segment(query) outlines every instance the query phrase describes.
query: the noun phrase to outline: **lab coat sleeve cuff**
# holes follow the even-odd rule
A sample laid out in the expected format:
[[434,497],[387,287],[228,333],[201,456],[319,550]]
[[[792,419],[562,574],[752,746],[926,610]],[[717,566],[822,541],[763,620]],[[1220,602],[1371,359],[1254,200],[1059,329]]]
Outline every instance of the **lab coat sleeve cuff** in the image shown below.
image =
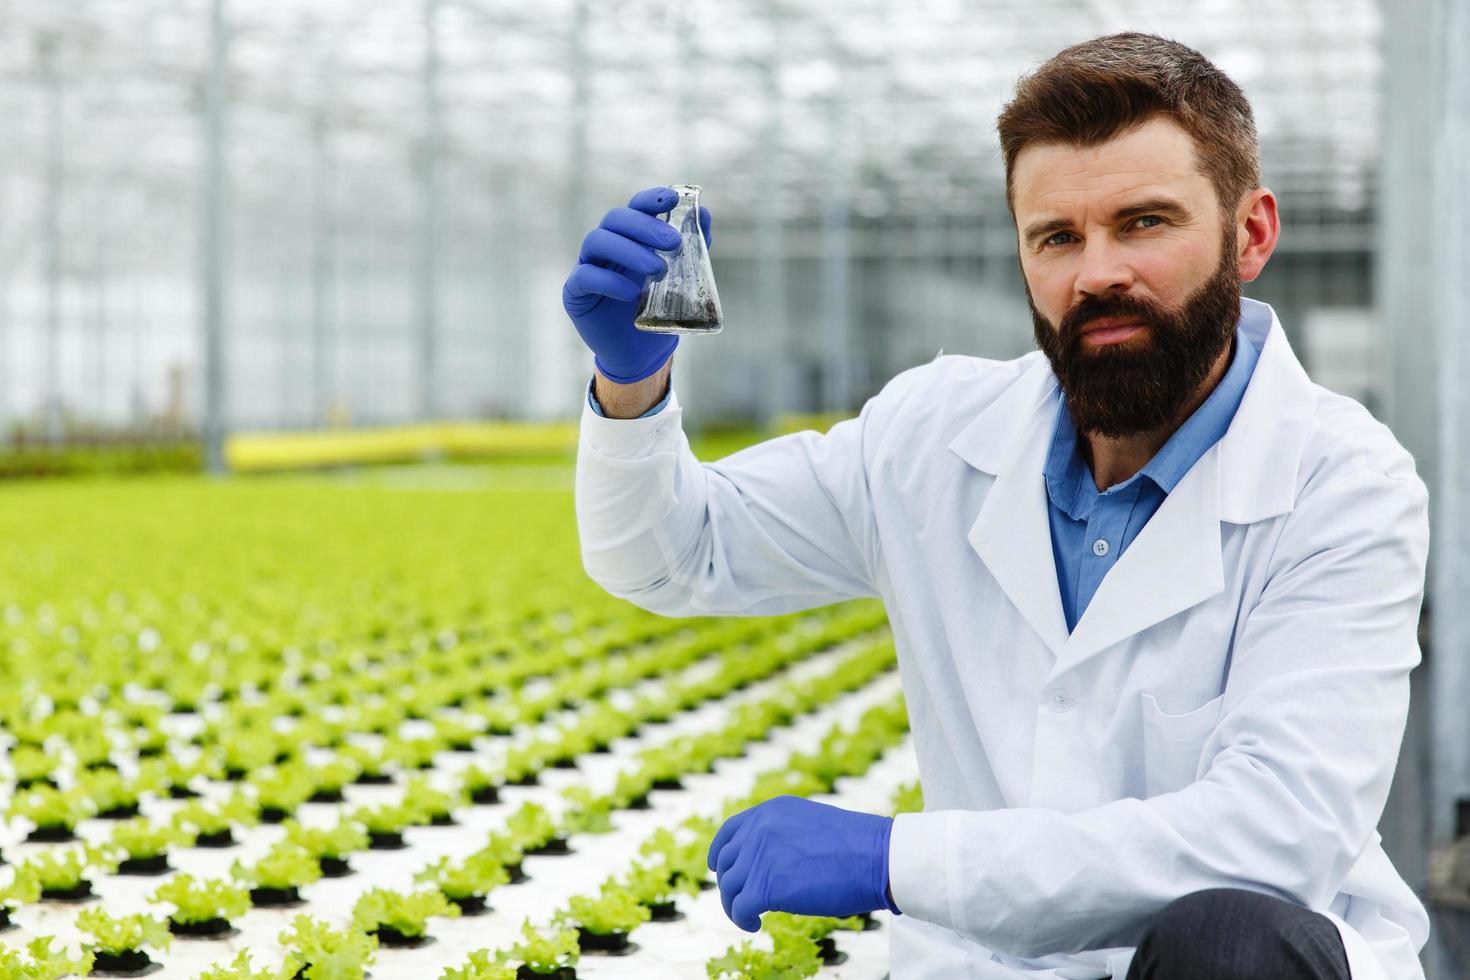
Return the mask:
[[903,813],[895,817],[890,837],[889,882],[895,904],[903,914],[934,924],[948,924],[954,921],[951,907],[949,879],[950,862],[945,856],[957,853],[948,842],[952,827],[949,811]]
[[680,445],[682,411],[672,387],[664,402],[649,413],[635,419],[614,419],[606,417],[592,407],[589,384],[589,395],[582,414],[580,443],[583,448],[603,458],[632,461],[660,453],[674,453]]

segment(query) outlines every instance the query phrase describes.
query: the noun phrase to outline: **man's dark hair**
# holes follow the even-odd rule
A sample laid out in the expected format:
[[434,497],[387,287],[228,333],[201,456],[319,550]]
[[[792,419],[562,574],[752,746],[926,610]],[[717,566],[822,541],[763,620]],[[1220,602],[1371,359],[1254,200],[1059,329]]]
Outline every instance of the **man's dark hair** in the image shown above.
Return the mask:
[[1223,212],[1232,213],[1244,194],[1260,186],[1259,148],[1252,111],[1240,87],[1197,51],[1175,41],[1144,33],[1119,33],[1068,47],[1019,80],[1013,99],[1003,109],[997,121],[1005,171],[1007,204],[1014,216],[1012,173],[1017,156],[1028,144],[1059,143],[1088,147],[1100,144],[1160,115],[1172,119],[1194,139],[1198,170],[1212,182]]

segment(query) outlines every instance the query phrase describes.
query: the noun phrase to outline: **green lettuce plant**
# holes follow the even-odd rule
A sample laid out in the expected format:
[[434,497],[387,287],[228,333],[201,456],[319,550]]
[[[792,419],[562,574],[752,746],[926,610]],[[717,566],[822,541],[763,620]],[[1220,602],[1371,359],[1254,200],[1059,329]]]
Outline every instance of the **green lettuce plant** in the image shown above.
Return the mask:
[[288,820],[283,825],[288,840],[300,846],[317,859],[340,859],[369,847],[369,835],[362,825],[350,819],[341,819],[335,826],[328,828],[307,827],[294,820]]
[[10,980],[53,980],[70,975],[85,976],[90,973],[96,955],[91,951],[84,949],[79,956],[74,958],[67,955],[64,949],[51,950],[51,944],[56,940],[56,936],[44,935],[33,939],[25,945],[24,951],[12,947],[0,945],[0,976]]
[[893,814],[923,811],[924,803],[922,788],[918,780],[900,785],[894,792],[891,803]]
[[241,950],[229,964],[218,964],[200,973],[196,980],[286,980],[292,975],[283,971],[266,968],[257,971],[250,968],[251,955],[249,950]]
[[222,879],[202,880],[187,874],[177,874],[156,889],[148,899],[153,903],[174,905],[175,911],[170,917],[174,922],[182,924],[202,923],[218,919],[229,921],[245,914],[251,907],[250,895],[246,889]]
[[37,784],[30,789],[16,793],[7,810],[7,816],[28,819],[36,825],[38,837],[56,837],[74,833],[77,824],[96,813],[90,794],[78,787],[63,791],[44,784]]
[[427,776],[414,776],[404,786],[403,805],[413,811],[415,825],[441,825],[453,822],[453,811],[464,805],[463,795],[438,790],[432,787]]
[[448,899],[460,901],[482,898],[494,889],[509,882],[510,877],[504,865],[491,853],[483,849],[454,864],[445,856],[414,875],[414,881],[434,884]]
[[615,796],[597,794],[584,785],[573,785],[563,790],[562,795],[569,805],[562,815],[561,824],[563,833],[585,833],[598,834],[614,832],[617,828],[610,817],[617,804]]
[[284,890],[300,887],[317,881],[321,876],[319,861],[308,851],[299,845],[288,840],[280,840],[255,864],[247,866],[237,859],[232,865],[231,874],[237,879],[259,889]]
[[556,922],[580,928],[591,934],[601,936],[625,934],[650,919],[650,911],[633,893],[610,879],[604,883],[596,896],[574,896],[568,902],[566,908],[557,913]]
[[140,816],[114,826],[108,842],[133,860],[155,857],[166,853],[168,847],[175,845],[185,845],[192,842],[194,835],[177,827],[155,823],[148,818]]
[[171,821],[176,828],[193,833],[197,837],[213,836],[229,832],[234,825],[245,827],[255,826],[259,821],[259,812],[254,802],[244,794],[237,792],[218,803],[210,804],[200,801],[189,801],[175,813]]
[[62,849],[51,849],[32,855],[20,867],[34,873],[44,892],[69,892],[83,885],[88,872],[107,874],[115,872],[118,863],[105,849],[85,844],[81,844]]
[[292,922],[291,928],[280,934],[279,941],[286,950],[283,974],[291,977],[299,972],[307,980],[363,980],[367,967],[375,959],[378,942],[376,938],[357,929],[334,930],[322,922],[305,915],[298,915]]
[[505,962],[494,958],[488,949],[480,949],[470,953],[465,963],[458,967],[447,967],[441,974],[438,980],[515,980],[518,971]]
[[430,916],[459,917],[461,913],[459,907],[451,902],[438,890],[426,890],[405,894],[381,888],[374,888],[360,896],[353,909],[352,920],[355,927],[366,933],[377,933],[386,929],[408,938],[422,937],[425,933],[427,920]]
[[521,941],[513,945],[506,958],[522,962],[532,974],[551,975],[566,967],[574,967],[580,957],[580,946],[576,929],[559,928],[554,924],[544,933],[536,929],[527,917],[523,922],[521,933]]
[[507,818],[506,826],[513,839],[528,852],[549,843],[558,834],[556,825],[547,808],[528,800]]
[[80,912],[76,918],[76,926],[82,932],[93,937],[93,941],[83,947],[96,953],[114,955],[141,950],[145,945],[161,951],[169,948],[173,938],[164,920],[144,914],[113,916],[95,905]]

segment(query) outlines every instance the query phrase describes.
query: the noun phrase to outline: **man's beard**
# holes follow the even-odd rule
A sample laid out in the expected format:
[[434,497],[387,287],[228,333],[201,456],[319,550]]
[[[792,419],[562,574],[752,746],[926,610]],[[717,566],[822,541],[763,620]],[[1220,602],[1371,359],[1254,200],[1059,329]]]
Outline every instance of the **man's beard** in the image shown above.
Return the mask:
[[[1136,297],[1116,294],[1090,295],[1069,311],[1057,329],[1037,310],[1027,285],[1026,293],[1032,316],[1036,342],[1049,361],[1063,391],[1077,432],[1117,438],[1154,430],[1181,421],[1178,416],[1208,375],[1213,364],[1231,341],[1239,319],[1241,289],[1234,247],[1234,227],[1227,225],[1222,258],[1213,275],[1176,310]],[[1147,333],[1115,345],[1084,345],[1081,329],[1096,318],[1133,317],[1148,325]]]

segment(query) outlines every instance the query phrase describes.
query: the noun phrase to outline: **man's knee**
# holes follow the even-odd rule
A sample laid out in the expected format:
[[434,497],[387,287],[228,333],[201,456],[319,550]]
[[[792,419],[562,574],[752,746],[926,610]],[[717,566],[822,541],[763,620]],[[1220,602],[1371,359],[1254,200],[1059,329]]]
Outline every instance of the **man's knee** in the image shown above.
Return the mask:
[[1276,975],[1277,965],[1290,956],[1290,936],[1296,925],[1288,912],[1297,906],[1261,893],[1231,888],[1214,888],[1191,893],[1173,901],[1152,919],[1140,942],[1136,956],[1144,964],[1153,964],[1158,976],[1207,977],[1213,980],[1255,980]]

